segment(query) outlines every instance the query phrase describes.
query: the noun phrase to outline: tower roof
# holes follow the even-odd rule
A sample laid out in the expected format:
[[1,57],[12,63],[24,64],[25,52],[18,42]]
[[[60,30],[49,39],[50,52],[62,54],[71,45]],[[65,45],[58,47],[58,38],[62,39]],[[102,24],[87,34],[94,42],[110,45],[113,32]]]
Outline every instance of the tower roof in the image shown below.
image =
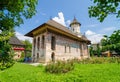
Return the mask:
[[81,25],[77,20],[75,16],[72,22],[71,21],[70,28],[72,24],[77,24]]

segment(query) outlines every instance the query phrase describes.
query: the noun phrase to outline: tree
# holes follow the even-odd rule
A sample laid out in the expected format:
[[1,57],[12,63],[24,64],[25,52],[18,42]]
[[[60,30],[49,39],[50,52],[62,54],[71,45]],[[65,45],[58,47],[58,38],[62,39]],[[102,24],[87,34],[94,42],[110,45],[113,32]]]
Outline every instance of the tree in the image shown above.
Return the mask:
[[[0,3],[0,49],[4,49],[5,50],[0,50],[0,56],[2,56],[0,60],[0,66],[3,65],[3,66],[7,63],[9,63],[5,60],[7,59],[12,60],[10,57],[9,59],[10,55],[9,53],[11,52],[8,42],[10,37],[14,35],[14,30],[15,26],[18,26],[23,23],[23,19],[26,18],[26,19],[31,18],[34,14],[35,16],[36,11],[35,8],[37,4],[37,0],[1,0]],[[1,61],[6,61],[6,62],[1,64]],[[7,45],[9,46],[4,46]],[[8,50],[7,52],[5,51]],[[4,59],[3,57],[4,55]]]
[[115,14],[117,18],[120,18],[120,0],[94,0],[95,5],[88,8],[89,10],[89,16],[92,17],[97,17],[97,18],[100,22],[104,22],[103,21],[108,15],[109,14]]
[[28,50],[32,50],[32,43],[28,40],[23,41],[21,42],[25,45],[25,49]]
[[25,46],[25,56],[27,57],[31,57],[32,45],[32,43],[28,40],[24,40],[26,41],[22,41]]
[[90,53],[90,57],[91,55],[93,58],[94,54],[94,51],[92,46],[91,45],[89,49]]
[[7,44],[7,42],[8,41],[4,41],[4,43],[3,41],[1,45],[0,43],[0,69],[2,70],[11,66],[15,63],[14,62],[12,59],[13,55],[11,47],[8,42]]
[[102,47],[103,51],[108,51],[106,50],[115,51],[119,54],[120,54],[120,30],[116,30],[118,31],[114,31],[112,35],[110,37],[106,36],[103,36],[106,38],[102,39],[101,44],[102,42]]
[[1,30],[0,41],[2,41],[8,39],[13,35],[14,27],[17,26],[18,26],[23,23],[23,18],[30,18],[34,15],[35,15],[36,12],[35,7],[37,3],[37,0],[1,0],[0,3],[0,17],[1,15],[0,20],[0,32]]

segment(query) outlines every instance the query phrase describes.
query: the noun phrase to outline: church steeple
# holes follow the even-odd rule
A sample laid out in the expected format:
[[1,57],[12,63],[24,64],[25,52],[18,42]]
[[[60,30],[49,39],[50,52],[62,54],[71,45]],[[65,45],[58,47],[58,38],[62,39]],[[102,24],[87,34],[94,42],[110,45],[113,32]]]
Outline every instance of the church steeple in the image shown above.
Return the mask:
[[71,29],[74,33],[80,34],[80,28],[81,24],[79,23],[75,17],[74,18],[70,25]]

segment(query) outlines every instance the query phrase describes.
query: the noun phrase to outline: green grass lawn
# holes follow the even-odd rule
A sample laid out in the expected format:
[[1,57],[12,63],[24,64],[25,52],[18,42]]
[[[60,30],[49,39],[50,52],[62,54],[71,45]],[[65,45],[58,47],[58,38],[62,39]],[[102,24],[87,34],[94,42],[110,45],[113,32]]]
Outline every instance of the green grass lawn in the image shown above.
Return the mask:
[[41,66],[37,67],[25,64],[18,63],[14,63],[16,64],[12,67],[3,71],[0,71],[0,82],[120,82],[120,64],[114,64],[116,63],[112,64],[75,64],[75,68],[74,70],[64,74],[54,74],[46,73],[43,66]]

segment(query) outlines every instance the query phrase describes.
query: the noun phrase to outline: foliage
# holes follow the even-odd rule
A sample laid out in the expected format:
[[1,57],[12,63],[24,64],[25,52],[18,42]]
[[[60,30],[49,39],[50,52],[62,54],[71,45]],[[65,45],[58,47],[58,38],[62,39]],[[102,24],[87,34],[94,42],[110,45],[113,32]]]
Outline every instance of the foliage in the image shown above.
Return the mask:
[[99,45],[100,44],[96,44],[96,50],[94,50],[92,44],[89,49],[90,53],[90,54],[92,57],[97,55],[99,58],[101,55],[101,49]]
[[1,42],[0,40],[0,49],[1,47],[0,52],[0,68],[1,70],[11,67],[14,63],[13,58],[12,60],[13,56],[13,53],[11,49],[11,47],[7,41],[3,41]]
[[120,65],[114,63],[108,64],[110,63],[102,64],[75,64],[75,66],[74,70],[64,74],[55,74],[47,73],[43,70],[45,70],[45,67],[43,66],[38,67],[36,66],[32,66],[27,64],[19,63],[15,63],[15,65],[8,69],[3,71],[0,71],[0,82],[14,82],[12,81],[17,82],[119,82],[120,80]]
[[[0,19],[0,32],[1,30],[0,40],[7,40],[4,38],[8,38],[6,39],[10,38],[15,26],[18,26],[23,23],[23,17],[27,18],[31,18],[34,14],[35,15],[36,12],[35,7],[37,3],[37,0],[22,0],[24,1],[20,0],[1,0],[0,3],[1,4],[0,9],[1,10],[0,13],[1,18]],[[6,33],[5,35],[3,34]]]
[[99,45],[97,45],[97,48],[96,53],[98,56],[99,58],[101,54],[101,50]]
[[92,17],[97,17],[97,18],[100,22],[104,22],[103,21],[108,15],[109,14],[115,14],[117,18],[120,18],[120,7],[119,9],[120,5],[120,0],[93,0],[95,4],[94,6],[89,7],[89,16]]
[[24,62],[24,59],[26,58],[21,58],[16,61],[18,62]]
[[23,51],[21,54],[21,58],[24,58],[25,57],[25,53]]
[[109,37],[105,35],[104,37],[106,38],[102,39],[101,44],[102,42],[102,50],[104,51],[108,50],[112,51],[116,51],[119,55],[120,53],[120,30],[116,30],[118,31],[114,31],[112,35]]
[[91,45],[89,49],[90,53],[90,57],[91,55],[93,58],[94,54],[94,51],[92,46]]
[[34,14],[35,16],[36,11],[35,8],[37,4],[37,0],[1,0],[0,3],[0,50],[1,48],[0,53],[1,56],[0,63],[2,62],[2,65],[3,67],[6,66],[7,63],[10,63],[7,61],[12,61],[12,58],[10,52],[9,54],[10,50],[10,47],[8,45],[8,41],[10,38],[10,37],[14,35],[14,30],[15,26],[21,26],[19,25],[23,23],[23,19],[25,18],[28,19],[26,18],[31,18]]
[[19,62],[24,62],[25,54],[23,51],[21,54],[21,57],[15,61]]
[[115,63],[120,64],[120,57],[108,57],[110,58],[104,57],[94,57],[90,59],[85,59],[81,61],[80,61],[76,63],[83,64],[102,64],[111,63]]
[[23,41],[21,42],[25,45],[25,49],[28,50],[32,50],[32,43],[28,40]]
[[32,43],[28,40],[23,41],[22,42],[25,46],[25,57],[31,57],[32,45]]
[[51,63],[46,66],[45,71],[47,72],[59,74],[57,73],[66,73],[74,69],[74,65],[72,61],[58,61],[55,63]]

